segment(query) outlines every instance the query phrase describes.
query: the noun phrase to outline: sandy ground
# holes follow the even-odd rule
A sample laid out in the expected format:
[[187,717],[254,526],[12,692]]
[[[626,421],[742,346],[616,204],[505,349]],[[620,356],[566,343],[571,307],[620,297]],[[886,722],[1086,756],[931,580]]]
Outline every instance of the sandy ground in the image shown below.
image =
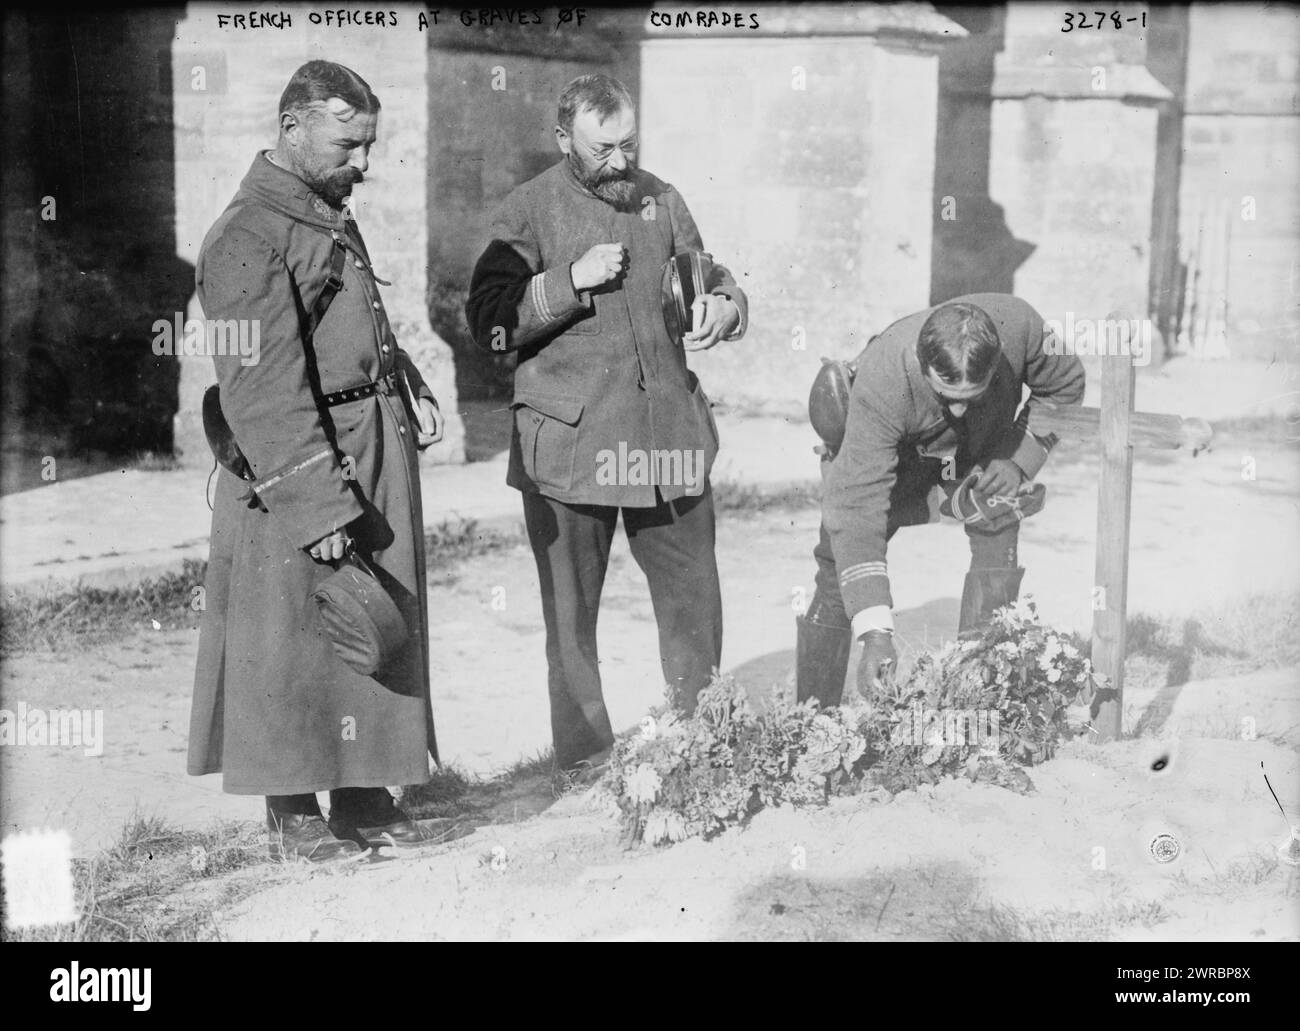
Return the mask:
[[[1154,741],[1127,741],[1104,750],[1080,744],[1032,773],[1038,791],[1026,797],[959,779],[882,801],[843,798],[818,811],[773,810],[709,842],[692,841],[666,848],[619,850],[616,824],[594,809],[592,795],[568,796],[532,821],[478,831],[430,856],[318,874],[249,898],[218,919],[220,930],[229,939],[314,940],[436,939],[697,940],[923,940],[1007,935],[1162,940],[1272,940],[1300,938],[1300,902],[1291,868],[1278,868],[1269,846],[1286,831],[1258,773],[1261,760],[1283,780],[1294,783],[1298,772],[1294,748],[1268,743],[1182,738],[1174,762],[1158,775],[1150,771]],[[1155,862],[1148,848],[1155,835],[1175,834],[1184,851],[1167,865]]]
[[[1011,905],[1047,920],[1056,911],[1112,920],[1112,934],[1279,939],[1300,933],[1285,867],[1266,867],[1286,829],[1261,780],[1260,763],[1299,823],[1300,670],[1271,671],[1227,681],[1202,681],[1193,668],[1190,683],[1127,699],[1126,720],[1180,750],[1169,777],[1151,780],[1147,739],[1074,753],[1034,772],[1039,793],[1025,798],[983,785],[950,784],[883,804],[846,799],[819,813],[763,813],[744,832],[658,851],[621,853],[613,824],[571,796],[530,822],[479,832],[420,859],[321,874],[250,900],[220,922],[229,937],[335,938],[432,937],[926,937],[973,934],[991,907]],[[100,757],[65,748],[0,748],[2,832],[41,826],[67,829],[81,856],[112,842],[132,809],[156,813],[181,826],[203,827],[214,817],[258,819],[260,800],[221,795],[219,777],[186,778],[183,763],[197,631],[155,632],[143,624],[139,634],[76,654],[16,656],[0,672],[2,705],[103,709],[106,741]],[[1215,609],[1229,614],[1251,592],[1295,592],[1300,578],[1300,451],[1276,434],[1221,435],[1208,455],[1140,454],[1135,466],[1129,613],[1203,618],[1202,631],[1213,638]],[[440,571],[432,577],[434,707],[444,756],[472,773],[490,774],[549,745],[542,626],[535,567],[523,543]],[[724,665],[754,690],[788,684],[793,666],[794,606],[811,594],[817,511],[726,512],[720,519],[718,553],[727,617]],[[1085,631],[1090,622],[1097,463],[1086,448],[1065,445],[1047,469],[1048,507],[1023,526],[1021,553],[1026,585],[1048,622]],[[607,698],[616,728],[630,728],[661,695],[653,619],[643,579],[619,537],[601,610],[600,643]],[[910,648],[935,646],[953,631],[967,551],[961,529],[950,523],[903,531],[889,552],[900,637]],[[1177,863],[1157,867],[1146,852],[1152,834],[1173,827],[1187,846]],[[1153,899],[1164,905],[1162,922],[1125,921]],[[485,861],[495,845],[507,850],[504,871]],[[1239,739],[1244,716],[1254,719],[1258,738]],[[805,848],[806,868],[791,868],[794,846]],[[1256,479],[1242,479],[1244,457],[1254,459]]]

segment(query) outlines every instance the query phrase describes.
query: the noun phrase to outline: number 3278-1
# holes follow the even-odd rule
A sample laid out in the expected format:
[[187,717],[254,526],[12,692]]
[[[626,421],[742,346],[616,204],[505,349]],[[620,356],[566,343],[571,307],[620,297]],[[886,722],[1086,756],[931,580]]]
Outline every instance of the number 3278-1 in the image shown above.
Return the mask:
[[1076,16],[1075,12],[1066,12],[1065,19],[1061,32],[1070,32],[1076,28],[1081,29],[1095,28],[1100,29],[1106,27],[1108,22],[1116,29],[1121,29],[1127,23],[1139,23],[1141,27],[1146,28],[1146,13],[1142,12],[1140,16],[1133,16],[1126,19],[1122,17],[1120,12],[1116,11],[1111,12],[1097,11],[1092,12],[1098,20],[1094,23],[1087,20],[1087,12],[1081,11],[1077,13],[1078,22],[1073,21]]

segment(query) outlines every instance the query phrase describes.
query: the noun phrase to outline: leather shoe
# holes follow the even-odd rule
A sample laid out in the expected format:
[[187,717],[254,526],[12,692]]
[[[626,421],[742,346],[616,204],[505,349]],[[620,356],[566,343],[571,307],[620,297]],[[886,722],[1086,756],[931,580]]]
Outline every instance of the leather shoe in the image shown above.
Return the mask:
[[400,845],[420,844],[429,838],[421,825],[395,804],[387,789],[344,789],[349,795],[336,801],[336,794],[331,791],[331,805],[328,826],[339,837],[359,837],[371,842],[382,843],[386,837]]
[[268,847],[271,857],[278,860],[302,859],[312,862],[322,862],[342,857],[356,857],[366,851],[353,835],[336,835],[321,815],[281,814],[268,810],[267,818],[269,834]]

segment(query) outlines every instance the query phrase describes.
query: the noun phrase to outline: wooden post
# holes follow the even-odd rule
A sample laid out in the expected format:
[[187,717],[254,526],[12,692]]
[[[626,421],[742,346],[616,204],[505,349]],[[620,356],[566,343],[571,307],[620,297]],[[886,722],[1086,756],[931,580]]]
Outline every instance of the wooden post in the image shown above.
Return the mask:
[[[1028,430],[1038,436],[1099,443],[1100,459],[1096,558],[1093,594],[1092,664],[1095,670],[1106,677],[1114,696],[1106,696],[1094,721],[1092,742],[1115,740],[1122,735],[1123,665],[1126,648],[1127,575],[1130,520],[1133,447],[1189,450],[1194,454],[1209,446],[1213,430],[1203,419],[1134,411],[1136,372],[1122,346],[1102,359],[1101,408],[1040,403],[1030,413]],[[1112,313],[1110,323],[1125,334],[1131,324]]]
[[1133,448],[1129,437],[1135,398],[1135,371],[1131,360],[1123,354],[1104,357],[1102,366],[1100,434],[1100,471],[1098,500],[1097,545],[1093,597],[1092,663],[1095,670],[1108,678],[1107,687],[1114,691],[1114,696],[1102,702],[1094,722],[1095,741],[1106,741],[1122,737],[1123,667],[1126,648],[1126,615]]

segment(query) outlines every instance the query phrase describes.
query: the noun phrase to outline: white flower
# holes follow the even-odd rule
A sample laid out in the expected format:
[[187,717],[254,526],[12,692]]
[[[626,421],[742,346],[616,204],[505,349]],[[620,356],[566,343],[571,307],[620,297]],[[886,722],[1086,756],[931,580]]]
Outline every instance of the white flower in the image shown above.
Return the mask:
[[1062,673],[1060,669],[1053,667],[1047,671],[1046,679],[1047,679],[1049,683],[1056,683],[1061,679]]
[[648,844],[654,845],[669,839],[666,814],[663,810],[656,808],[647,815],[643,832],[644,838]]
[[655,768],[643,762],[627,779],[625,783],[625,789],[630,801],[635,805],[654,802],[662,785],[661,779]]
[[681,815],[674,811],[655,808],[647,816],[643,832],[645,840],[652,845],[668,842],[682,841],[687,837],[685,823]]
[[1062,645],[1062,652],[1068,660],[1073,660],[1078,658],[1079,654],[1078,650],[1071,644],[1067,642]]
[[1025,599],[1019,599],[1008,607],[1015,618],[1019,621],[1026,624],[1036,624],[1038,621],[1033,603]]

